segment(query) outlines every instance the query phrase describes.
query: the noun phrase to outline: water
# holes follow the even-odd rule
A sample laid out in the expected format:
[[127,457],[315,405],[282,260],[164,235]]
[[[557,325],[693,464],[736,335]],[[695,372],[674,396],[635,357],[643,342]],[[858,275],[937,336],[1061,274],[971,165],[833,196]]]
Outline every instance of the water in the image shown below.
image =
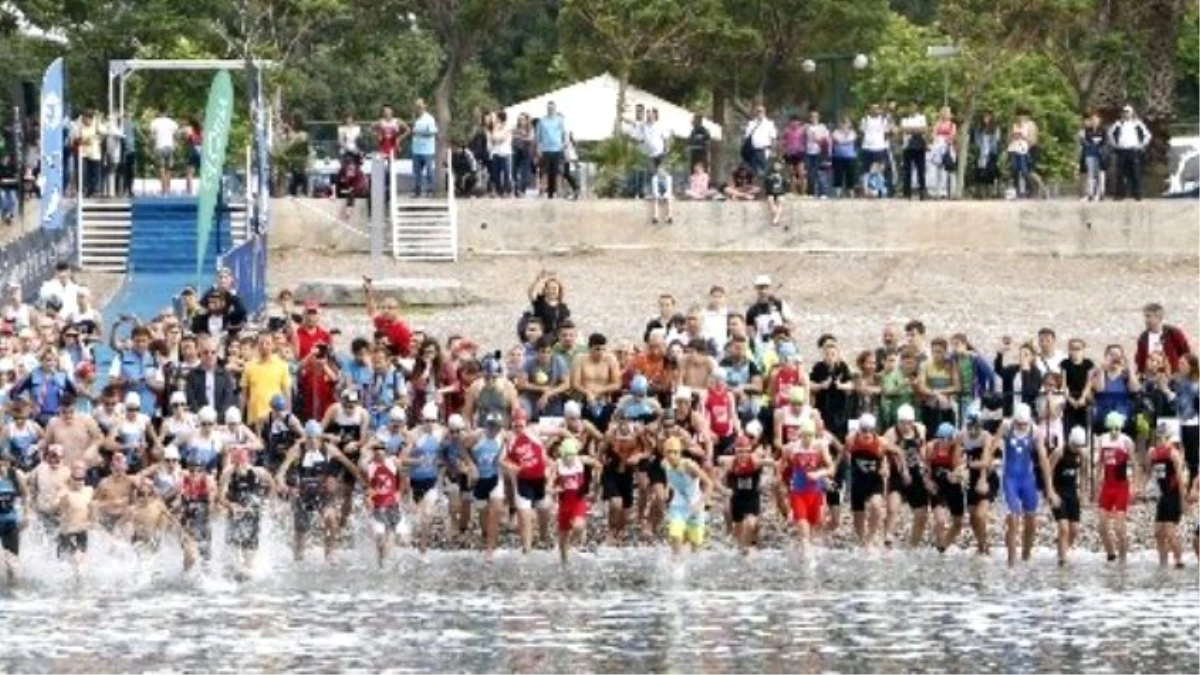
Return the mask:
[[220,542],[210,569],[183,577],[178,550],[170,545],[151,559],[139,560],[125,546],[94,532],[90,563],[78,581],[35,534],[26,538],[20,586],[0,592],[0,672],[182,671],[577,672],[788,672],[848,671],[1028,672],[1197,672],[1200,668],[1200,610],[1196,569],[1159,571],[1150,553],[1138,553],[1124,570],[1086,553],[1065,570],[1056,567],[1052,551],[1039,550],[1030,566],[1010,572],[998,556],[983,561],[969,554],[881,553],[864,560],[846,551],[821,551],[811,568],[786,551],[763,551],[746,560],[722,548],[704,551],[675,568],[660,549],[606,549],[578,556],[563,570],[552,552],[500,552],[491,566],[474,552],[400,552],[380,571],[366,539],[328,565],[314,547],[306,561],[294,565],[280,533],[264,533],[264,549],[249,581],[233,581]]

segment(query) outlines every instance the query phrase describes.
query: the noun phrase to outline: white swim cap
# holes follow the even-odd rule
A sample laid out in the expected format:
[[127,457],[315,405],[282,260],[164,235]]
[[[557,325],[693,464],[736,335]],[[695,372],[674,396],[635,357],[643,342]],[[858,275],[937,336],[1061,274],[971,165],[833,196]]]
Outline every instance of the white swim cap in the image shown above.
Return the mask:
[[389,422],[402,424],[406,422],[407,417],[404,409],[397,406],[392,408],[389,412],[388,417]]
[[141,396],[135,391],[129,391],[124,398],[124,404],[126,408],[140,409],[141,405]]
[[210,406],[204,406],[198,413],[198,418],[201,423],[215,423],[217,419],[217,414],[214,408]]
[[184,392],[180,391],[176,391],[171,394],[169,401],[170,405],[182,404],[186,404],[186,396]]
[[904,422],[915,422],[915,409],[910,404],[904,404],[899,407],[897,411],[897,421]]
[[875,428],[877,421],[874,415],[865,412],[859,419],[859,428],[863,430],[870,430]]
[[180,455],[179,451],[176,446],[172,445],[168,445],[165,449],[163,455],[163,460],[180,460]]
[[1087,437],[1085,429],[1081,427],[1077,426],[1072,428],[1069,435],[1068,441],[1070,445],[1080,447],[1086,445]]
[[581,405],[577,401],[569,400],[564,404],[564,417],[570,419],[577,419],[581,417],[582,413]]
[[224,417],[226,424],[235,425],[242,423],[242,415],[240,409],[235,406],[231,406],[226,411]]
[[1032,422],[1032,411],[1029,405],[1024,403],[1015,405],[1013,418],[1016,423],[1024,424],[1028,424]]
[[453,430],[462,430],[466,428],[465,420],[461,414],[455,413],[448,418],[448,427]]
[[749,421],[745,428],[746,435],[757,438],[762,436],[763,430],[762,424],[757,419]]
[[422,419],[425,421],[436,421],[438,418],[438,408],[436,404],[432,402],[428,402],[422,409]]

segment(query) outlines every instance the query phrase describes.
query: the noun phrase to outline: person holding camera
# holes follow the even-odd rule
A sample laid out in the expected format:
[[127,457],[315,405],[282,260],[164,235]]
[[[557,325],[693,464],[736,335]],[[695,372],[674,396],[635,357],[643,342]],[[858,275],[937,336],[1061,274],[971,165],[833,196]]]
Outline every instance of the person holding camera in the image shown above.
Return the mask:
[[1095,434],[1101,434],[1107,431],[1105,423],[1110,413],[1118,413],[1123,421],[1123,430],[1127,434],[1132,432],[1134,393],[1141,389],[1139,376],[1130,366],[1122,345],[1112,344],[1106,348],[1104,361],[1092,372],[1092,391],[1094,395],[1093,426]]
[[297,375],[299,404],[298,411],[302,419],[322,419],[327,411],[337,400],[338,386],[342,379],[340,366],[335,356],[331,356],[331,348],[327,342],[317,342],[300,362]]

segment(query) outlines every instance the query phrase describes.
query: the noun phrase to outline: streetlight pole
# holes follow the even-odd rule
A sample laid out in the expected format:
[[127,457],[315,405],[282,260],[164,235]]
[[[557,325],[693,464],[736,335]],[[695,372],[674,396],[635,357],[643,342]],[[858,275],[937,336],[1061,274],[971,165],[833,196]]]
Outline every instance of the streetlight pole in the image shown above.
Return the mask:
[[949,72],[949,66],[948,61],[958,57],[960,53],[960,49],[952,45],[936,45],[927,47],[927,57],[933,59],[943,61],[943,106],[948,106]]
[[829,64],[834,87],[833,98],[832,124],[837,125],[840,121],[840,116],[843,100],[845,71],[841,64],[849,63],[856,70],[863,70],[869,63],[869,58],[864,54],[836,53],[834,54],[821,54],[804,59],[801,64],[802,70],[806,73],[811,74],[815,72],[818,64]]

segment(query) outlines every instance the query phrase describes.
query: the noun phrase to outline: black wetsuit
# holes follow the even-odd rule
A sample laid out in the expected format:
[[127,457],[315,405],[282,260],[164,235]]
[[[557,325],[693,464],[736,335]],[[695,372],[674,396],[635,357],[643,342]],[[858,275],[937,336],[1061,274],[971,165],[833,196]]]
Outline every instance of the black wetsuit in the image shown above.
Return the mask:
[[229,519],[227,531],[227,542],[232,546],[249,550],[258,549],[262,492],[265,487],[256,472],[250,468],[244,471],[233,470],[228,479],[227,492],[227,499],[234,507]]
[[1062,456],[1054,467],[1052,478],[1053,486],[1060,500],[1060,505],[1051,509],[1056,521],[1080,522],[1081,511],[1079,495],[1080,454],[1069,446],[1064,448]]

